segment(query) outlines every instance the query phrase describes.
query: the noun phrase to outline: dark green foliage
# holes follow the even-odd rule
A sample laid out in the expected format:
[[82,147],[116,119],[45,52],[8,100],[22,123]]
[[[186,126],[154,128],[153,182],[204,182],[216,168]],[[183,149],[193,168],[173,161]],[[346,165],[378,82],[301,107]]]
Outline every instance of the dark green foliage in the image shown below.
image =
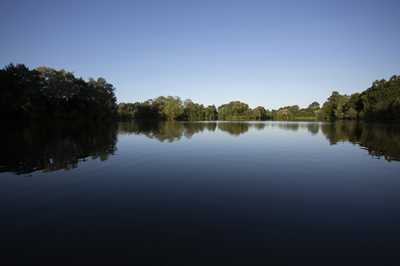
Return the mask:
[[299,110],[300,109],[298,105],[294,105],[292,106],[288,106],[286,107],[291,113],[296,114]]
[[265,110],[265,108],[261,106],[259,106],[253,110],[251,109],[249,110],[248,115],[250,118],[259,119],[266,119],[267,117],[267,110]]
[[239,101],[231,101],[230,103],[222,105],[218,107],[218,119],[221,120],[227,120],[244,118],[248,115],[246,113],[249,108],[250,107],[246,104]]
[[396,101],[400,96],[400,76],[393,75],[388,82],[384,79],[374,81],[371,87],[365,91],[361,93],[360,97],[362,100],[363,109],[362,110],[364,116],[378,120],[390,120],[394,119],[398,120],[399,117],[396,114]]
[[270,118],[278,120],[302,119],[314,119],[315,117],[315,111],[319,110],[319,103],[317,102],[313,102],[306,108],[304,108],[300,109],[298,105],[288,106],[282,107],[277,110],[272,110],[270,113],[268,110],[268,114],[267,117]]
[[58,71],[52,68],[44,67],[39,67],[34,70],[30,70],[22,64],[15,66],[12,63],[0,71],[0,89],[1,95],[0,104],[1,120],[15,121],[30,120],[66,120],[89,119],[111,119],[115,117],[117,110],[115,92],[115,88],[103,78],[99,78],[95,80],[91,78],[87,83],[81,78],[77,79],[73,74],[62,69]]
[[214,120],[216,115],[217,115],[217,107],[216,109],[215,105],[209,105],[209,106],[205,108],[206,121],[207,120]]
[[398,121],[400,121],[400,97],[398,98],[396,98],[396,99],[392,106],[392,114],[394,119]]
[[175,119],[193,121],[214,120],[218,117],[219,120],[232,120],[255,119],[266,119],[270,116],[270,112],[263,107],[260,106],[254,109],[249,108],[247,104],[237,101],[222,105],[217,109],[214,104],[206,107],[202,104],[194,103],[192,100],[188,99],[183,102],[183,104],[179,97],[166,96],[168,97],[161,96],[152,100],[148,100],[142,103],[135,103],[134,105],[130,103],[120,103],[118,106],[118,114],[120,119],[136,119],[177,120]]
[[1,119],[2,121],[25,120],[35,120],[42,116],[45,110],[45,98],[43,86],[43,79],[39,76],[39,72],[35,70],[31,70],[23,64],[17,64],[16,66],[11,63],[3,69],[0,70],[0,107]]
[[160,96],[154,99],[150,99],[142,103],[136,102],[135,104],[129,103],[123,103],[119,104],[118,109],[118,114],[121,119],[155,119],[166,120],[164,119],[174,120],[182,118],[184,107],[180,98],[171,96],[163,97],[165,96]]
[[[176,107],[180,115],[176,115],[173,119],[194,120],[213,120],[217,115],[219,120],[231,120],[270,119],[284,120],[297,119],[314,119],[334,121],[336,119],[355,119],[361,117],[371,117],[376,119],[387,120],[393,119],[400,120],[400,105],[399,76],[394,76],[388,81],[383,80],[374,82],[372,87],[361,93],[355,93],[350,96],[346,95],[342,95],[338,92],[334,91],[321,108],[319,102],[313,102],[306,108],[300,109],[298,105],[286,106],[279,109],[270,111],[261,106],[251,110],[247,104],[238,101],[234,101],[220,106],[216,109],[212,106],[205,107],[188,99],[183,102],[183,111],[182,113],[180,98]],[[133,109],[131,108],[129,119],[167,119],[172,117],[167,114],[168,110],[166,101],[172,96],[167,97],[161,96],[158,98],[141,103]],[[126,118],[125,106],[121,104],[119,112],[121,118]]]
[[320,108],[320,104],[317,102],[315,101],[309,105],[307,109],[314,110],[319,110]]
[[315,112],[317,119],[334,119],[338,118],[341,119],[345,118],[350,119],[361,118],[365,118],[377,120],[400,120],[400,114],[399,110],[400,96],[400,76],[393,75],[388,82],[384,79],[374,81],[371,87],[361,93],[355,93],[350,96],[342,95],[335,91],[332,94],[327,100],[320,111]]
[[312,119],[315,118],[315,112],[319,110],[320,110],[320,104],[316,101],[312,103],[306,108],[301,109],[296,112],[292,117],[295,118],[308,118]]
[[135,119],[135,116],[137,112],[140,105],[141,104],[137,102],[133,104],[134,103],[125,103],[123,102],[118,104],[118,114],[119,118],[124,119],[131,120]]

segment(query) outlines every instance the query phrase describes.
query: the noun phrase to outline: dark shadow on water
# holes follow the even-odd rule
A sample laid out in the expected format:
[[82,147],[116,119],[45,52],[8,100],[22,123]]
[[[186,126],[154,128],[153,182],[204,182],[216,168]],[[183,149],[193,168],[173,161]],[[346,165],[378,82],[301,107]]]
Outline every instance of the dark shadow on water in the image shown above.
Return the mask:
[[110,122],[34,122],[30,123],[2,123],[1,137],[0,172],[10,172],[17,175],[28,174],[34,171],[40,170],[47,172],[57,171],[61,169],[68,170],[77,168],[80,160],[94,159],[107,160],[109,156],[114,154],[117,150],[116,146],[118,129],[116,123]]
[[373,158],[383,158],[388,161],[400,161],[400,125],[395,123],[370,123],[359,121],[361,122],[342,122],[336,121],[333,123],[325,123],[321,124],[321,130],[332,146],[340,142],[347,142],[364,147]]

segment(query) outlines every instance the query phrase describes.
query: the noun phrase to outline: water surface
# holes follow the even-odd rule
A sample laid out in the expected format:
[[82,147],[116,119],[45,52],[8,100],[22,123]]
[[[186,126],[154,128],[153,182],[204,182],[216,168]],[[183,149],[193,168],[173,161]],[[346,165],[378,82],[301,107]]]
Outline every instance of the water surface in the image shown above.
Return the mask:
[[19,259],[27,265],[49,262],[80,263],[106,262],[115,264],[228,265],[395,265],[400,261],[400,207],[400,128],[397,124],[292,122],[146,122],[14,123],[2,124],[1,137],[0,183],[1,257],[9,261]]

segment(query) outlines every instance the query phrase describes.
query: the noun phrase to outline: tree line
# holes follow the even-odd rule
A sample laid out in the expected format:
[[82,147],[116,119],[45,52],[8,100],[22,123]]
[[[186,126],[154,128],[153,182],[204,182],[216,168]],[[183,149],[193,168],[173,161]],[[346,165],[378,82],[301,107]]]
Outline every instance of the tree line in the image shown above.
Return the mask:
[[323,107],[315,113],[317,119],[350,119],[363,118],[377,120],[400,120],[400,76],[394,75],[387,81],[384,79],[374,81],[371,87],[360,93],[355,93],[351,95],[342,95],[335,91],[332,94],[323,105]]
[[90,77],[87,82],[81,78],[76,78],[73,73],[65,71],[64,69],[58,70],[44,66],[31,70],[23,64],[14,65],[12,63],[0,70],[0,120],[5,121],[46,120],[97,120],[112,119],[116,118],[117,112],[115,89],[112,84],[107,83],[105,79],[100,77],[96,80]]
[[118,104],[118,117],[122,119],[131,120],[153,119],[158,120],[185,120],[192,121],[215,120],[250,120],[283,119],[287,120],[297,118],[315,119],[315,111],[320,109],[318,102],[313,102],[306,108],[300,109],[298,105],[288,106],[283,107],[277,110],[272,109],[271,111],[261,106],[251,109],[248,104],[238,101],[232,101],[226,104],[223,104],[217,108],[213,105],[205,106],[203,104],[195,103],[190,99],[183,101],[179,97],[167,96],[160,96],[154,99],[150,99],[142,103],[138,102],[132,103],[126,103],[122,102]]
[[301,108],[297,105],[287,106],[282,107],[277,110],[270,110],[260,106],[253,109],[245,103],[238,101],[232,101],[217,107],[213,105],[205,106],[187,99],[183,102],[179,96],[162,96],[142,102],[128,103],[122,102],[117,105],[114,86],[101,77],[96,80],[90,77],[87,82],[81,78],[76,78],[73,73],[42,66],[31,70],[23,64],[11,64],[0,70],[0,121],[39,120],[103,120],[107,119],[140,120],[148,119],[163,120],[248,120],[253,119],[260,120],[273,119],[282,120],[305,119],[331,120],[340,119],[354,119],[358,118],[380,120],[400,120],[400,76],[393,75],[388,82],[384,79],[374,81],[371,87],[360,93],[355,93],[351,95],[342,95],[335,90],[321,107],[319,103],[314,101],[306,108]]

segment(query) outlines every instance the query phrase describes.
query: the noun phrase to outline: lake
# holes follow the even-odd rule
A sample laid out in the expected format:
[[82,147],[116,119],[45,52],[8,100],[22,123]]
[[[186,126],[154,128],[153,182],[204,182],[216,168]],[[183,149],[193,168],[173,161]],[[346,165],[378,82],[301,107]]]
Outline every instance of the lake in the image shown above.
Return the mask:
[[400,265],[400,124],[385,124],[358,122],[295,122],[261,121],[239,122],[210,121],[206,122],[67,122],[1,123],[0,198],[0,260],[9,265],[17,262],[26,265],[60,265],[105,263],[110,264],[135,265]]

